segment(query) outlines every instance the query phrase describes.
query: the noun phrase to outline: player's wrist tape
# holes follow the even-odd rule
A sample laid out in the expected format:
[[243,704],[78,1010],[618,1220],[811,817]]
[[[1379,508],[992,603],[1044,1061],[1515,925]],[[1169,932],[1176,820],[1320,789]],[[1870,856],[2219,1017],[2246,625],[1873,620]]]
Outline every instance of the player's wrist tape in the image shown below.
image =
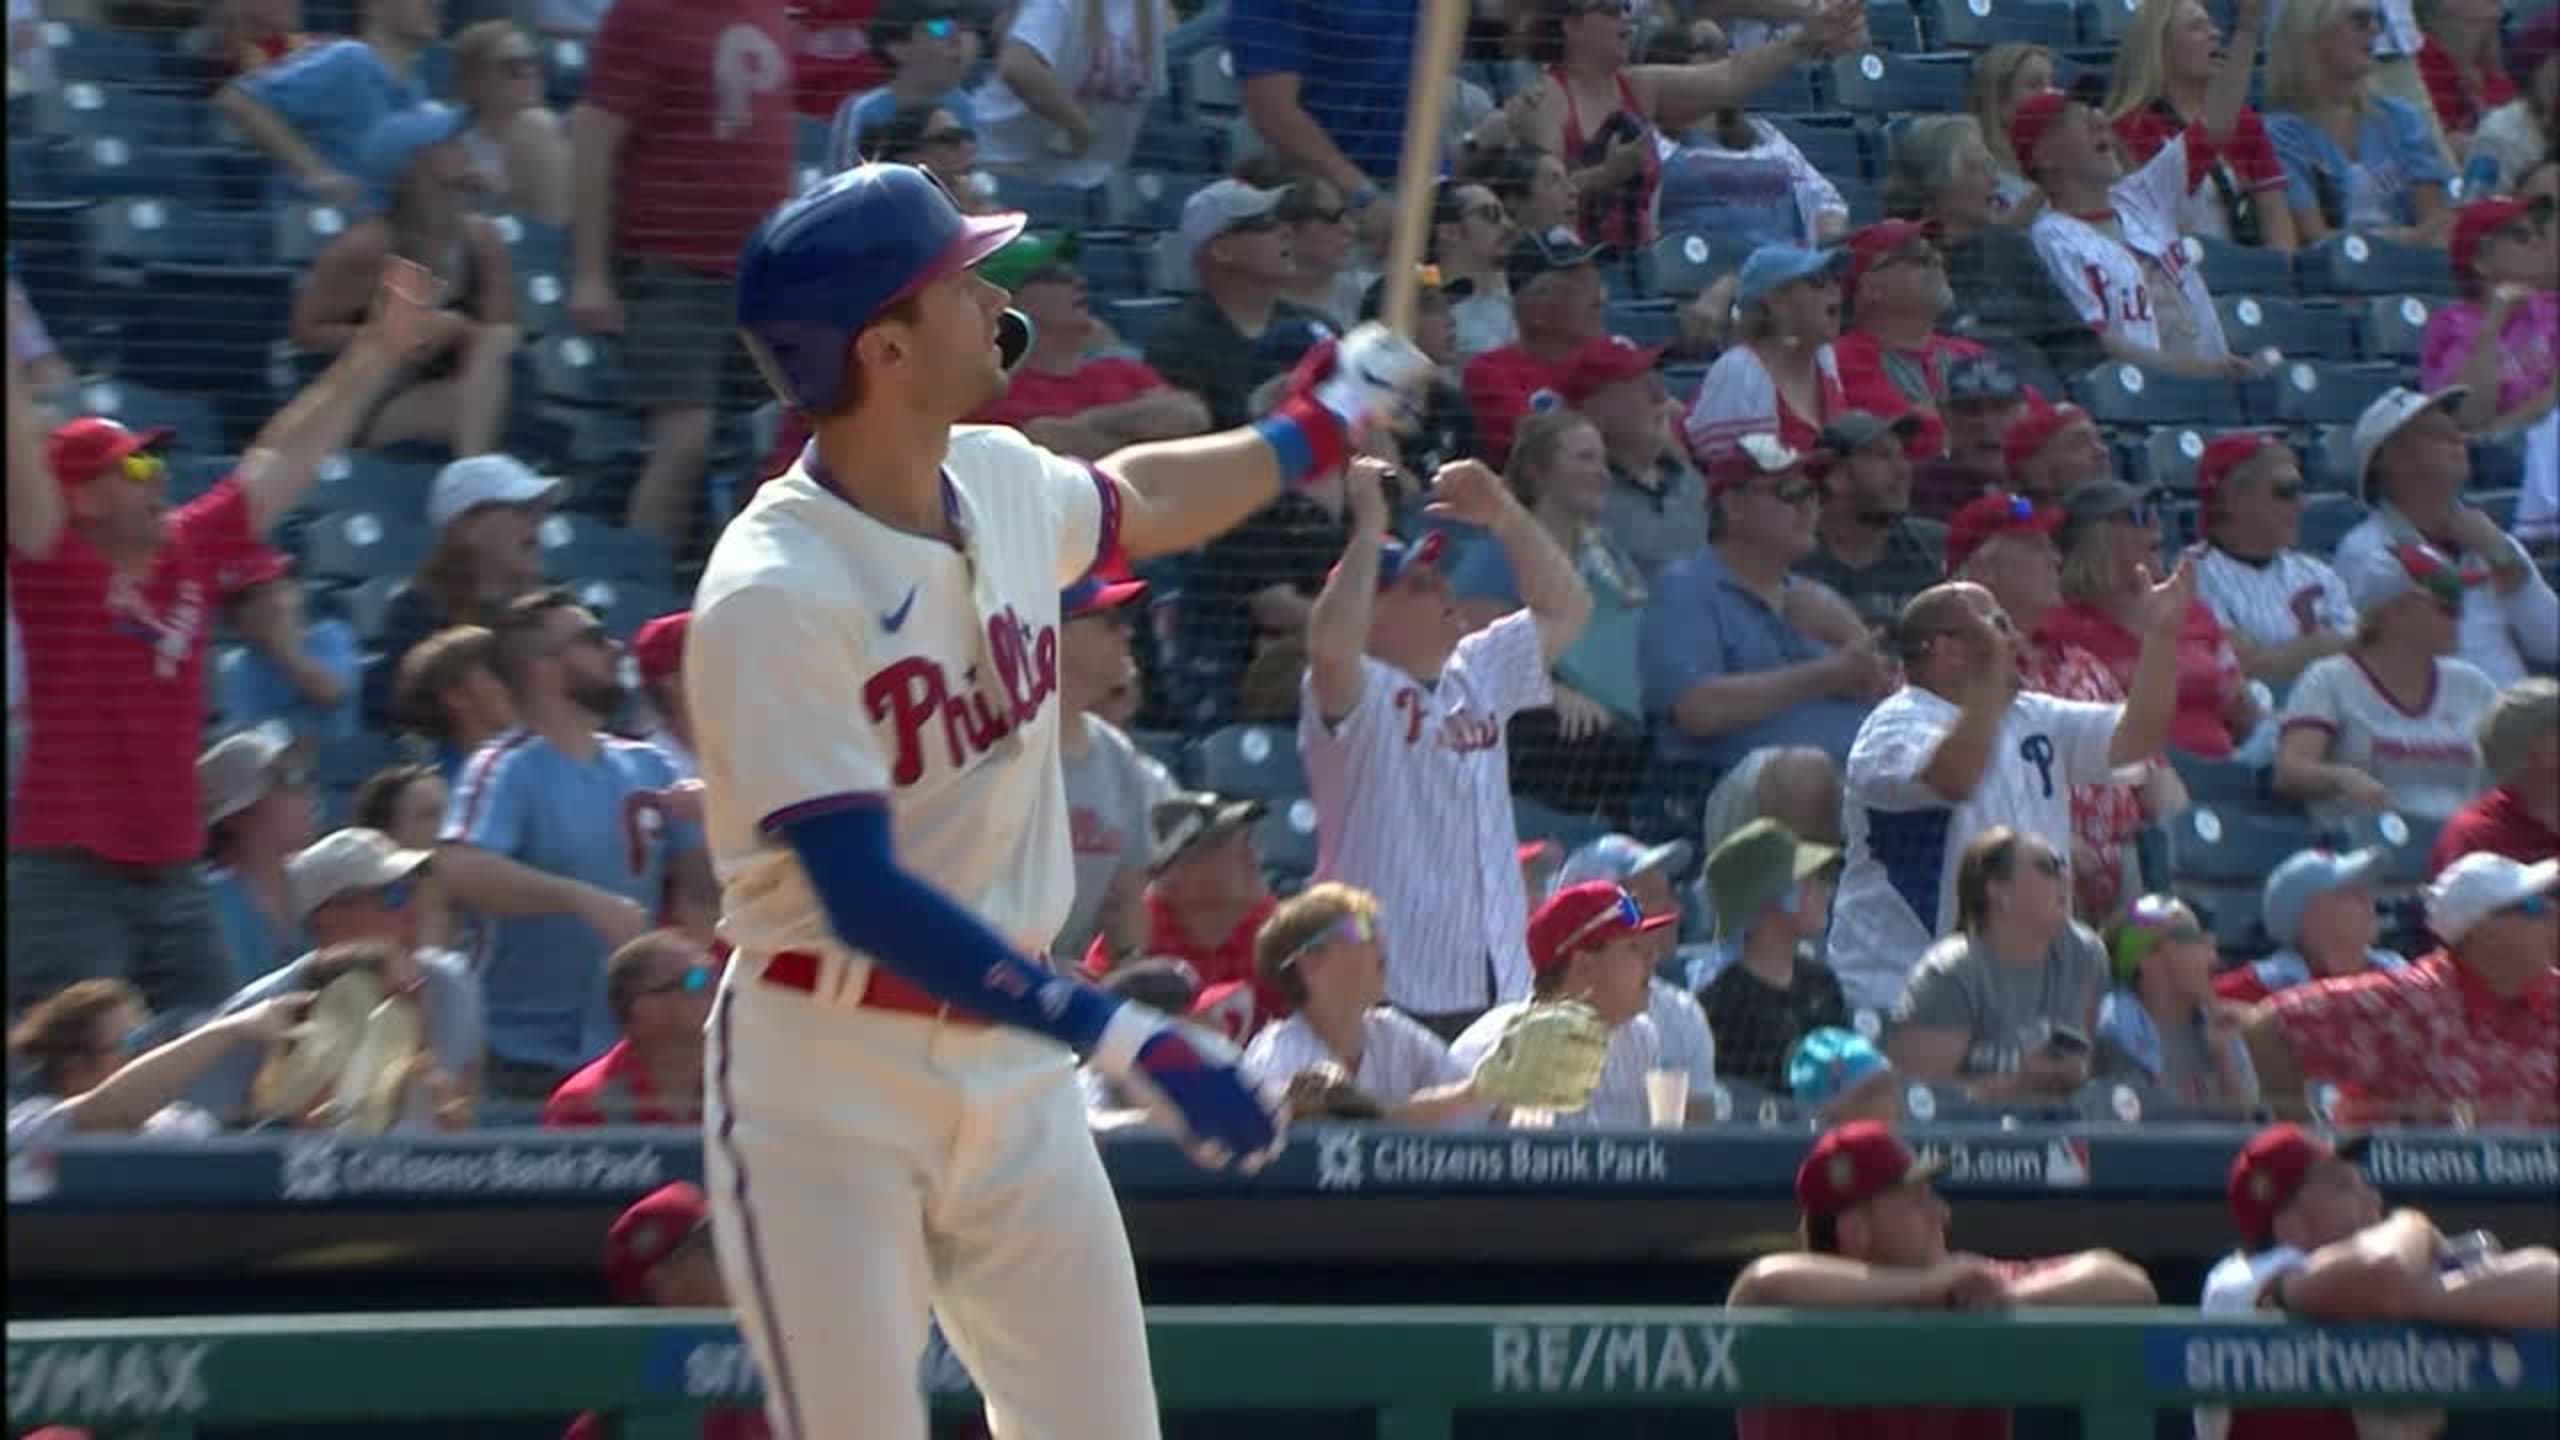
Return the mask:
[[1303,484],[1325,475],[1344,464],[1349,456],[1348,422],[1308,394],[1293,395],[1274,412],[1250,427],[1272,447],[1285,484]]

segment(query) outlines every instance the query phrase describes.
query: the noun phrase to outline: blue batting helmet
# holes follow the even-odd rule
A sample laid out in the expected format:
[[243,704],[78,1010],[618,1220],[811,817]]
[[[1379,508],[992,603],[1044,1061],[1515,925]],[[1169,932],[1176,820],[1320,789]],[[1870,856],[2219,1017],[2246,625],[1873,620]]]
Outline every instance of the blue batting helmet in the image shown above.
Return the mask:
[[[743,249],[737,281],[736,319],[746,348],[774,392],[790,409],[826,411],[844,390],[850,342],[883,311],[933,281],[974,266],[1020,234],[1027,222],[1022,213],[964,216],[941,184],[923,170],[903,164],[873,162],[838,174],[778,208],[761,223]],[[1007,318],[1006,360],[1016,359],[1029,334]]]

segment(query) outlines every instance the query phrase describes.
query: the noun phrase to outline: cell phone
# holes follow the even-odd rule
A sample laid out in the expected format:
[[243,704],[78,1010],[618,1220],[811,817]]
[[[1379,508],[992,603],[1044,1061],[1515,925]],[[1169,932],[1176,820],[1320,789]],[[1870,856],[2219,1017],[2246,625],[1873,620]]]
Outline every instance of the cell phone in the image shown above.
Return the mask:
[[2076,1030],[2068,1027],[2055,1027],[2046,1042],[2045,1048],[2047,1053],[2058,1058],[2073,1058],[2085,1056],[2091,1052],[2090,1041]]

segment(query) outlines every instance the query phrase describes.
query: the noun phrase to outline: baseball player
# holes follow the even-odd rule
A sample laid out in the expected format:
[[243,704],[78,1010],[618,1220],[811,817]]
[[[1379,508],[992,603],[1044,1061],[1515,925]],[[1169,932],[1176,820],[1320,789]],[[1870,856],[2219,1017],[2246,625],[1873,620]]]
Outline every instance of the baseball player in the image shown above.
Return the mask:
[[1442,469],[1431,510],[1494,534],[1519,585],[1526,606],[1469,635],[1437,562],[1444,541],[1437,530],[1409,545],[1389,537],[1379,471],[1368,463],[1351,466],[1345,481],[1352,530],[1343,555],[1312,607],[1298,738],[1320,821],[1317,878],[1356,884],[1377,896],[1397,948],[1387,979],[1389,1001],[1452,1041],[1488,1008],[1528,996],[1530,969],[1506,739],[1509,716],[1552,701],[1549,667],[1580,633],[1592,607],[1588,590],[1559,546],[1483,464],[1468,460]]
[[1099,467],[1043,451],[1007,428],[954,426],[996,396],[1030,340],[1028,323],[972,267],[1025,228],[1022,214],[966,216],[923,170],[877,163],[839,174],[773,212],[747,242],[737,277],[738,327],[765,380],[815,437],[794,466],[763,486],[717,541],[696,595],[684,664],[731,958],[714,1003],[707,1048],[706,1174],[722,1267],[783,1440],[924,1436],[927,1422],[916,1378],[931,1309],[982,1390],[995,1432],[1029,1440],[1150,1440],[1159,1433],[1133,1266],[1074,1078],[1080,1054],[1208,1166],[1257,1167],[1281,1146],[1279,1100],[1246,1082],[1231,1047],[1041,963],[1073,895],[1071,842],[1059,760],[1059,592],[1101,562],[1188,549],[1235,525],[1289,484],[1340,465],[1359,432],[1404,421],[1430,362],[1385,329],[1364,326],[1316,361],[1273,414],[1245,429],[1121,451]]
[[1890,1011],[1913,967],[1934,938],[1954,928],[1954,881],[1960,858],[1973,839],[1994,825],[2007,825],[2068,850],[2071,784],[2098,781],[2162,751],[2174,695],[2177,627],[2193,595],[2193,566],[2182,561],[2174,575],[2149,591],[2143,647],[2125,705],[2067,701],[2021,689],[2015,652],[2023,641],[1997,601],[1982,586],[1958,581],[1923,592],[1904,608],[1895,638],[1909,683],[1871,711],[1852,745],[1845,780],[1846,863],[1834,906],[1828,957],[1852,1008]]

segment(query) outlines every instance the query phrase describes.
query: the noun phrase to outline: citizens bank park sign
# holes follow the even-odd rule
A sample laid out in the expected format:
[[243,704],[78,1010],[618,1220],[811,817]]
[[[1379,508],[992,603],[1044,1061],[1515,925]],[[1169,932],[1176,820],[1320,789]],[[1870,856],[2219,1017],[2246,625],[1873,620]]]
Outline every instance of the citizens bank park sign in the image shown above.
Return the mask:
[[[1316,1130],[1316,1189],[1342,1193],[1404,1190],[1531,1189],[1595,1190],[1657,1188],[1730,1181],[1712,1147],[1673,1143],[1638,1132],[1619,1135],[1546,1131],[1436,1135],[1337,1127]],[[1941,1181],[1955,1190],[2084,1189],[2091,1184],[2090,1144],[2078,1138],[2021,1135],[1921,1142],[1917,1153],[1942,1165]]]

